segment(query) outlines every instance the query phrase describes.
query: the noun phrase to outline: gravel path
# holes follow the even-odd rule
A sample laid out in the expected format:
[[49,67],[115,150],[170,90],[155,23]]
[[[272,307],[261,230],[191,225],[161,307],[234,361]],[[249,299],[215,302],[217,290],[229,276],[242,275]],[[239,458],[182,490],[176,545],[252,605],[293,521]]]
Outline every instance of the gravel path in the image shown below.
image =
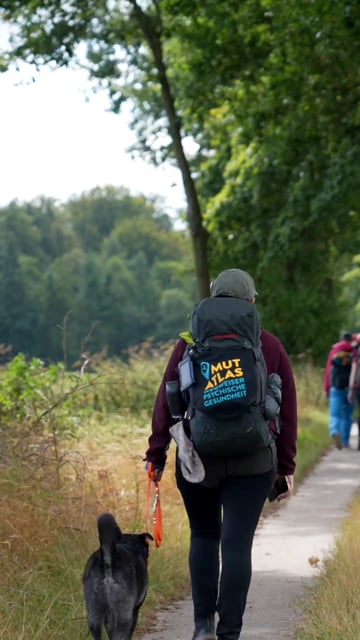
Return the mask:
[[[253,549],[253,576],[240,640],[294,640],[294,628],[301,618],[299,603],[320,572],[323,561],[332,549],[342,521],[346,515],[351,502],[360,485],[360,451],[356,451],[357,439],[355,430],[351,440],[351,448],[339,451],[335,449],[326,454],[313,471],[288,501],[282,504],[264,520],[255,537]],[[156,631],[142,636],[141,640],[191,640],[193,631],[192,608],[191,599],[187,598],[159,612],[155,621]]]

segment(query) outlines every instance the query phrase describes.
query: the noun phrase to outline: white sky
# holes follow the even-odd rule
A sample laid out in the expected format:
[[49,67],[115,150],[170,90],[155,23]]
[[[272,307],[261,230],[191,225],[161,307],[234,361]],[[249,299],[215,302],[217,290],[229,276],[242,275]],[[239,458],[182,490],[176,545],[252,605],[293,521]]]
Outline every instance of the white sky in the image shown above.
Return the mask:
[[[134,140],[134,134],[128,129],[125,116],[114,114],[106,111],[109,105],[106,92],[92,94],[86,72],[63,69],[56,70],[42,69],[35,82],[29,80],[34,71],[27,66],[22,72],[10,71],[0,75],[0,206],[5,206],[13,199],[28,201],[40,195],[44,195],[65,201],[72,195],[79,195],[84,191],[99,186],[111,185],[127,187],[133,194],[158,195],[163,196],[169,213],[185,206],[180,173],[175,167],[154,167],[140,160],[132,160],[126,150]],[[86,100],[85,91],[90,100]]]

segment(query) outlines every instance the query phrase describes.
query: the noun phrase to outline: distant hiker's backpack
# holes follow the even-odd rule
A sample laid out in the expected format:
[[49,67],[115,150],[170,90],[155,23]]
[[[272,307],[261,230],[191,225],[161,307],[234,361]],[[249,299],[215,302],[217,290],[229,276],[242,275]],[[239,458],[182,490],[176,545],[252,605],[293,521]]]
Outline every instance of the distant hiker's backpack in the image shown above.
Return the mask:
[[[268,381],[266,366],[261,347],[259,318],[255,305],[245,300],[233,297],[214,297],[202,300],[194,309],[191,320],[191,331],[194,341],[186,350],[184,359],[179,365],[180,388],[183,393],[187,394],[188,403],[187,416],[191,437],[199,453],[208,456],[234,456],[245,455],[267,446],[272,438],[267,420],[272,416],[265,416],[265,400]],[[280,399],[276,406],[279,411]]]
[[351,383],[353,387],[357,390],[360,389],[360,345],[357,350],[357,352],[356,356],[353,360],[351,372]]
[[358,347],[357,352],[355,356],[352,360],[350,376],[349,382],[348,401],[351,403],[355,402],[356,398],[360,393],[360,347]]
[[350,376],[352,360],[353,355],[351,351],[343,350],[339,350],[333,355],[331,360],[330,377],[330,385],[338,389],[344,389],[348,388]]

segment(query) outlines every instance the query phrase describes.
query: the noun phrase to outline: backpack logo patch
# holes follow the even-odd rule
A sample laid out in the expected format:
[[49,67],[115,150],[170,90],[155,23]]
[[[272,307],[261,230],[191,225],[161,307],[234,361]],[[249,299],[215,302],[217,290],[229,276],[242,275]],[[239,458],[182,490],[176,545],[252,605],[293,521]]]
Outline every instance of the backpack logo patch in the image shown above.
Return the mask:
[[[253,358],[251,351],[242,349],[240,354],[235,353],[225,359],[219,359],[215,351],[209,360],[200,360],[195,368],[195,387],[192,392],[192,398],[196,407],[205,413],[209,411],[213,412],[215,406],[227,415],[236,407],[236,411],[241,413],[248,404],[255,401],[255,379],[256,373],[254,369],[255,365],[250,363]],[[196,375],[197,369],[200,375]]]
[[235,358],[225,361],[221,361],[212,365],[208,362],[201,362],[201,373],[208,382],[204,390],[203,398],[205,407],[222,403],[237,398],[245,398],[247,395],[247,390],[243,370],[240,366],[240,358]]

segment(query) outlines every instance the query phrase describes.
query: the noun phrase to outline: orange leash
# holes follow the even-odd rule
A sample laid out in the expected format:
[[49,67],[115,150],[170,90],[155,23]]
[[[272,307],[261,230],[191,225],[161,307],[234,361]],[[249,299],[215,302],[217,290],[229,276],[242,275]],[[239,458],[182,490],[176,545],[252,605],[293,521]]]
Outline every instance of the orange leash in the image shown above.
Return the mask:
[[150,522],[150,510],[151,496],[152,484],[155,490],[152,511],[152,515],[153,535],[156,547],[160,547],[163,539],[163,533],[162,514],[160,498],[160,493],[159,482],[153,480],[153,466],[150,462],[148,470],[148,479],[147,502],[146,522],[147,530],[149,530]]

